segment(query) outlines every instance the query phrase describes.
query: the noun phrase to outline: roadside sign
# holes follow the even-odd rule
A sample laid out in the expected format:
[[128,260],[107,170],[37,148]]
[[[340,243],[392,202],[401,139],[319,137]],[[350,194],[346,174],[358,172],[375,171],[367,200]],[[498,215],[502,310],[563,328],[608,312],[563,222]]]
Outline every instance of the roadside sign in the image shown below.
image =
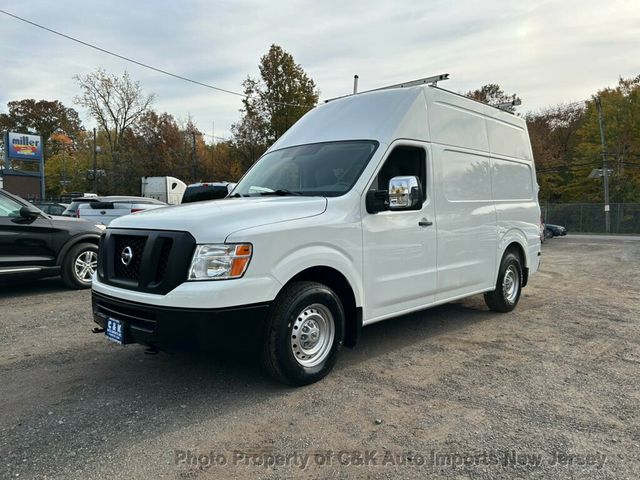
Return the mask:
[[14,132],[7,132],[5,140],[5,157],[11,159],[41,161],[43,153],[42,138],[41,136]]

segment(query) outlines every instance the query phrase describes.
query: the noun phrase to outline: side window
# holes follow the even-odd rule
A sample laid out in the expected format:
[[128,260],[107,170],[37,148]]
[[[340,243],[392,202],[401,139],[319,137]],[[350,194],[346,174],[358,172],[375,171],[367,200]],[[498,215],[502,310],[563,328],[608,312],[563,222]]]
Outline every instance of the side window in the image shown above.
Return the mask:
[[388,190],[389,181],[394,177],[399,176],[417,176],[422,186],[423,194],[423,200],[426,200],[427,196],[426,167],[426,154],[424,149],[416,147],[400,146],[394,149],[386,160],[373,183],[372,188],[379,190]]
[[15,217],[19,216],[19,213],[21,206],[20,204],[7,197],[0,195],[0,217]]

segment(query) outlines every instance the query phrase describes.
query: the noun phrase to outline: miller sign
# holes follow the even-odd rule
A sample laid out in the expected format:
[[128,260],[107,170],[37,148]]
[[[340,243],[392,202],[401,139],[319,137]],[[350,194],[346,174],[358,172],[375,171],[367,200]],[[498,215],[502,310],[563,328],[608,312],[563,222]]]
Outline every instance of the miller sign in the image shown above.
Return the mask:
[[7,132],[5,139],[6,158],[26,160],[42,161],[42,141],[41,136],[19,133]]

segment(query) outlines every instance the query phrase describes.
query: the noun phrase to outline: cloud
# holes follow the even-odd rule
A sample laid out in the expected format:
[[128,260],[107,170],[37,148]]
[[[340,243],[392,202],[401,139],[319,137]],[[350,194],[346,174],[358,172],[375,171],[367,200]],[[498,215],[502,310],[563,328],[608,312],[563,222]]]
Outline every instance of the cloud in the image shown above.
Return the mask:
[[[586,98],[600,88],[615,84],[619,75],[634,76],[640,73],[636,52],[640,51],[640,27],[636,2],[583,0],[520,2],[490,0],[369,2],[361,1],[241,1],[135,2],[116,0],[110,2],[62,0],[52,4],[43,0],[25,0],[9,8],[12,12],[68,34],[166,70],[227,89],[241,91],[241,83],[247,75],[257,76],[259,59],[274,42],[289,51],[318,84],[324,99],[350,92],[353,74],[359,74],[361,90],[447,71],[453,78],[442,86],[457,91],[466,91],[490,82],[500,84],[507,92],[516,92],[523,100],[522,110],[534,110],[547,105]],[[0,38],[3,72],[0,81],[0,109],[4,109],[7,101],[29,97],[59,99],[70,106],[78,92],[72,75],[88,73],[99,66],[118,74],[125,69],[149,91],[157,94],[155,108],[183,119],[191,114],[202,131],[210,132],[213,121],[217,135],[228,135],[231,124],[239,118],[240,98],[173,79],[81,46],[0,14]]]

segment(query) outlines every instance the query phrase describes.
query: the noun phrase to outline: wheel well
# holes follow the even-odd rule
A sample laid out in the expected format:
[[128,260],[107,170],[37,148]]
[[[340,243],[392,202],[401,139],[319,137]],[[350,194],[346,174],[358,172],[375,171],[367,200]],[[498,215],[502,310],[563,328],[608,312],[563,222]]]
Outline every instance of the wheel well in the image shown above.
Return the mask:
[[74,238],[67,242],[60,251],[58,255],[57,261],[57,265],[61,265],[70,249],[77,245],[81,243],[90,243],[99,246],[99,237],[94,235],[88,235],[78,238]]
[[516,254],[520,259],[523,270],[523,280],[522,285],[523,287],[527,285],[528,279],[529,270],[526,265],[526,258],[525,253],[523,248],[520,244],[516,242],[511,242],[505,250],[505,254],[508,252],[512,252]]
[[356,306],[355,296],[352,288],[348,281],[343,274],[333,268],[325,266],[316,266],[304,270],[293,277],[289,282],[302,280],[318,282],[328,286],[339,296],[345,312],[345,334],[344,345],[350,347],[355,346],[359,337],[362,326],[362,309]]

